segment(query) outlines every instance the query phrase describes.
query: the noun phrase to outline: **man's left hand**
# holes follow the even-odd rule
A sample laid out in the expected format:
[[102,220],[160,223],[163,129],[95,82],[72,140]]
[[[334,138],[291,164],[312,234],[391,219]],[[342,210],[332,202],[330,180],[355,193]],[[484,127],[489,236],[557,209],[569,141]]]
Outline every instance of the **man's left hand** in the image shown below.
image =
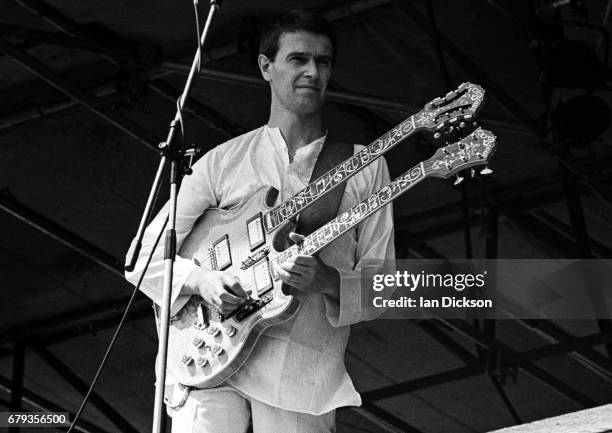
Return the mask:
[[[290,259],[279,267],[278,274],[283,282],[303,291],[310,293],[322,293],[335,295],[340,284],[340,277],[336,268],[327,265],[318,257],[298,255]],[[291,240],[298,244],[302,242],[304,238],[303,236],[292,232],[290,235]]]

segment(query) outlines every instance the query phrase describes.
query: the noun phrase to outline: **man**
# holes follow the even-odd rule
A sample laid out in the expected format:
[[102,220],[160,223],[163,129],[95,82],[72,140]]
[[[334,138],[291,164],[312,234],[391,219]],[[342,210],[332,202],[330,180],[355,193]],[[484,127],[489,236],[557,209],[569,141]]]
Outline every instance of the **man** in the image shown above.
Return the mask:
[[[360,399],[344,367],[344,353],[349,334],[349,324],[373,317],[372,311],[362,304],[361,271],[373,261],[378,272],[392,272],[394,255],[391,206],[387,206],[339,238],[314,257],[298,256],[278,270],[281,279],[296,289],[296,295],[301,301],[301,308],[291,319],[264,332],[245,364],[223,386],[205,390],[187,390],[168,376],[167,384],[172,386],[169,408],[175,432],[244,433],[251,421],[255,433],[334,432],[335,408],[347,405],[360,405]],[[180,246],[198,217],[209,208],[230,208],[238,206],[262,186],[273,186],[280,191],[279,200],[286,200],[306,186],[327,135],[322,123],[321,112],[336,53],[335,36],[330,25],[318,15],[304,12],[289,12],[272,21],[262,34],[258,62],[263,78],[269,83],[271,91],[270,117],[266,125],[227,142],[210,151],[194,165],[193,174],[185,178],[180,189],[177,208],[177,237]],[[176,314],[192,294],[197,294],[224,313],[233,312],[248,296],[234,276],[227,272],[201,269],[187,257],[177,257],[174,274],[171,314]],[[347,181],[339,210],[353,206],[390,181],[385,161],[381,158]],[[161,303],[163,271],[163,247],[158,247],[141,289],[156,302]],[[166,214],[163,209],[147,230],[137,268],[127,278],[136,281]],[[301,236],[292,233],[291,238],[299,243]]]

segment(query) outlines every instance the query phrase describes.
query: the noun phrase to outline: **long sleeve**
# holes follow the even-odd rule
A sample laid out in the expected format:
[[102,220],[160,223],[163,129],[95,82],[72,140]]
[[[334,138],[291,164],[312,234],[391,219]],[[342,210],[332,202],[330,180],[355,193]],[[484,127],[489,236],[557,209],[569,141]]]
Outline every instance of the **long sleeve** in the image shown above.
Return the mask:
[[[214,181],[215,177],[212,173],[217,166],[217,156],[214,148],[194,164],[192,174],[184,178],[178,194],[176,220],[177,252],[197,220],[206,209],[217,206],[218,201]],[[148,269],[140,289],[157,304],[161,306],[162,300],[164,269],[164,235],[154,252]],[[141,250],[135,268],[132,272],[126,272],[126,279],[133,284],[137,283],[158,235],[163,228],[168,213],[169,203],[166,203],[145,231]],[[173,270],[173,278],[171,302],[171,315],[175,315],[187,301],[190,296],[181,294],[181,289],[189,275],[196,266],[191,260],[177,255]]]
[[[340,285],[337,297],[325,295],[326,314],[329,321],[335,327],[345,326],[365,320],[372,320],[382,313],[382,309],[375,308],[369,301],[371,289],[367,284],[373,274],[395,273],[395,258],[392,204],[389,204],[360,223],[356,229],[357,244],[354,261],[354,267],[349,269],[341,267],[337,268],[340,275]],[[363,176],[355,176],[360,202],[379,190],[390,182],[388,170],[385,160],[381,158],[364,172]],[[348,206],[356,205],[356,201]]]

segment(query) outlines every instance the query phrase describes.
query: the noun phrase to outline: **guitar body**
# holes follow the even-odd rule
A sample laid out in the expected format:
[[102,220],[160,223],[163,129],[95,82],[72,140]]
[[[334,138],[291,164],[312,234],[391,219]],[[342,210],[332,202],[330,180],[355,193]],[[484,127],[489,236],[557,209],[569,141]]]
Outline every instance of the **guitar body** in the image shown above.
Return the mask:
[[239,207],[230,210],[208,209],[198,220],[179,250],[180,257],[191,258],[200,266],[207,269],[226,271],[238,277],[243,288],[251,291],[251,299],[230,318],[222,318],[215,309],[205,303],[201,297],[193,296],[181,310],[170,321],[168,358],[167,365],[179,382],[184,385],[200,388],[210,388],[219,385],[232,375],[246,360],[262,332],[270,326],[281,323],[291,318],[299,309],[299,301],[293,296],[283,294],[282,283],[273,268],[269,257],[283,248],[288,234],[295,227],[290,223],[285,224],[269,234],[263,232],[262,212],[272,208],[277,191],[272,188],[261,188]]

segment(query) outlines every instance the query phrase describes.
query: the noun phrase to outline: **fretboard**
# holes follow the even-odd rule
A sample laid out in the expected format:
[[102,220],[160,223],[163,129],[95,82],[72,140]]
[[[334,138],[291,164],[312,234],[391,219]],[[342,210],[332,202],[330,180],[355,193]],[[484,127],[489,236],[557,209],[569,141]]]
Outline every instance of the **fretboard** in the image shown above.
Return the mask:
[[428,176],[428,171],[429,160],[420,163],[394,180],[359,204],[343,212],[337,217],[307,236],[301,244],[292,246],[275,257],[274,261],[278,264],[283,263],[293,256],[300,255],[313,255],[324,247],[372,214],[391,202],[400,195],[417,184]]
[[338,185],[347,180],[383,154],[412,134],[416,129],[415,114],[402,122],[370,144],[361,151],[329,171],[310,184],[291,198],[274,208],[264,215],[265,232],[270,232],[298,214],[321,197]]

